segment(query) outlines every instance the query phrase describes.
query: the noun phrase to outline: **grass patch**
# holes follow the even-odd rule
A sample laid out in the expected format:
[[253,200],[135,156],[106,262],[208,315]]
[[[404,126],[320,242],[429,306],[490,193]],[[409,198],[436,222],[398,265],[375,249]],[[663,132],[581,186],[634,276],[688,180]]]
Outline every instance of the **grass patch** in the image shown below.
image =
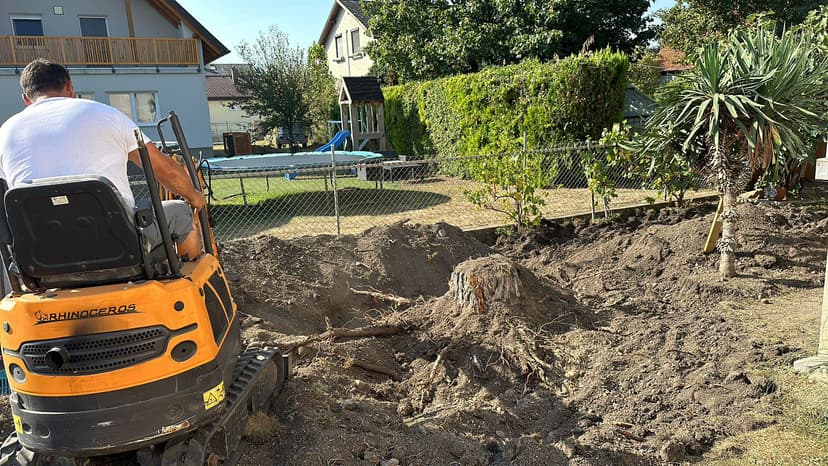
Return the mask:
[[261,445],[271,442],[276,438],[277,434],[281,432],[282,427],[277,419],[262,413],[255,413],[248,417],[245,429],[245,436],[252,444]]
[[732,466],[749,464],[764,465],[828,465],[828,404],[828,387],[808,382],[806,377],[786,368],[769,371],[766,375],[772,378],[779,385],[782,395],[778,403],[781,413],[776,419],[777,423],[767,428],[729,438],[717,444],[707,457],[708,464],[720,466]]
[[[280,174],[272,176],[258,176],[246,178],[221,177],[209,180],[213,191],[210,201],[215,223],[216,234],[220,240],[249,236],[265,232],[284,238],[321,234],[337,234],[332,184],[319,174],[306,174],[289,181]],[[502,226],[506,218],[498,212],[479,208],[468,201],[465,192],[478,186],[474,181],[430,174],[421,178],[401,179],[383,182],[383,190],[375,181],[361,181],[355,176],[343,173],[337,180],[341,233],[356,234],[371,227],[408,219],[411,223],[432,224],[438,222],[447,222],[462,228]],[[586,188],[558,189],[543,190],[547,202],[542,208],[543,217],[550,218],[589,213],[592,197]],[[612,202],[614,208],[643,204],[651,197],[658,197],[656,192],[637,189],[617,189],[618,197]]]
[[[726,439],[717,444],[705,458],[705,463],[720,466],[730,466],[750,464],[765,465],[828,465],[828,386],[809,382],[806,375],[794,373],[791,366],[749,366],[748,369],[775,381],[779,388],[774,413],[756,413],[756,417],[774,422],[768,427]],[[774,298],[772,305],[721,306],[724,312],[727,308],[746,327],[751,338],[769,342],[783,342],[792,347],[802,349],[792,353],[792,360],[816,354],[821,309],[822,289],[801,290],[794,295]]]

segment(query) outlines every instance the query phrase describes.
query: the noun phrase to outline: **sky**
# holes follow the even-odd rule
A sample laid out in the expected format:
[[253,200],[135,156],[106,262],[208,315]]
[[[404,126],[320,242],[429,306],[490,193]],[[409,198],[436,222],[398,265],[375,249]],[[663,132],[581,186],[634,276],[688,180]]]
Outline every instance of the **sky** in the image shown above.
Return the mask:
[[[331,9],[334,0],[247,0],[243,2],[224,0],[177,0],[184,7],[216,37],[234,53],[218,59],[216,63],[237,63],[242,62],[236,52],[236,48],[241,41],[253,42],[260,34],[274,25],[287,34],[292,45],[306,48],[319,38],[323,26]],[[651,11],[672,6],[676,0],[656,0]]]

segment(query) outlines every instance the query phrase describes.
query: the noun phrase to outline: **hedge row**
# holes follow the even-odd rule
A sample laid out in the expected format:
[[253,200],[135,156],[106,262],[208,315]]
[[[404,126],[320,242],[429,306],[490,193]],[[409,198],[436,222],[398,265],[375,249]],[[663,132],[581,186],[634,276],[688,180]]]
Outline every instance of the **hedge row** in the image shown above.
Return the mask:
[[529,61],[516,65],[489,68],[481,72],[424,82],[413,82],[384,89],[386,129],[390,145],[400,154],[417,155],[435,154],[439,157],[444,157],[512,152],[522,147],[524,130],[529,148],[542,148],[599,138],[603,129],[622,119],[629,63],[626,55],[605,50],[587,55],[574,55],[552,63]]

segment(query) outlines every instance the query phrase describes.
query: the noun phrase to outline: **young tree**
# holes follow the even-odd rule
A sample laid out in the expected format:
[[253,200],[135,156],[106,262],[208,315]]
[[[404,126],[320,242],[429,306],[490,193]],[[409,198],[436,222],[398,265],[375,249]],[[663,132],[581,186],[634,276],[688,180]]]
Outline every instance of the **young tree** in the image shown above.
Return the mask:
[[713,42],[702,49],[693,69],[677,78],[676,85],[668,86],[663,97],[663,106],[648,123],[649,147],[679,142],[686,157],[698,156],[716,182],[723,197],[723,229],[719,247],[721,255],[720,270],[722,277],[735,277],[735,261],[736,239],[735,232],[736,200],[752,170],[767,167],[781,157],[800,159],[813,152],[814,140],[808,136],[825,131],[825,103],[828,98],[828,60],[817,51],[816,39],[812,29],[803,27],[790,30],[778,35],[774,24],[768,22],[735,31],[727,40]]
[[326,135],[327,123],[334,115],[339,119],[338,99],[335,79],[331,74],[327,62],[327,57],[324,47],[319,44],[315,43],[308,49],[308,65],[310,69],[310,86],[308,98],[309,102],[309,117],[313,136],[318,140]]
[[273,25],[267,32],[261,33],[253,45],[243,41],[238,47],[239,55],[251,66],[238,74],[235,84],[238,91],[248,97],[237,101],[238,105],[249,114],[261,116],[263,127],[268,131],[278,127],[283,128],[289,136],[293,151],[293,128],[306,126],[309,122],[310,94],[312,87],[311,73],[304,48],[291,46],[286,35]]

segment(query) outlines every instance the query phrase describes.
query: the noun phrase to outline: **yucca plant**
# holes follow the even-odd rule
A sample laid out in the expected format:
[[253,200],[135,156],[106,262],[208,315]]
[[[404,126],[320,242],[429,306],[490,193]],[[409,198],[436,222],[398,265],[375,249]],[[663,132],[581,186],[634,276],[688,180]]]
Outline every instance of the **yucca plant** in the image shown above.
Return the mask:
[[648,123],[646,149],[653,152],[678,143],[684,155],[701,164],[718,186],[723,198],[720,274],[724,277],[735,277],[735,207],[738,194],[743,190],[752,170],[763,169],[774,163],[780,154],[799,160],[805,159],[813,149],[815,140],[805,135],[825,134],[825,114],[828,95],[828,64],[822,54],[818,52],[813,31],[804,27],[779,33],[774,24],[763,23],[735,31],[725,40],[709,44],[700,51],[699,58],[692,71],[685,74],[661,96],[662,106]]

